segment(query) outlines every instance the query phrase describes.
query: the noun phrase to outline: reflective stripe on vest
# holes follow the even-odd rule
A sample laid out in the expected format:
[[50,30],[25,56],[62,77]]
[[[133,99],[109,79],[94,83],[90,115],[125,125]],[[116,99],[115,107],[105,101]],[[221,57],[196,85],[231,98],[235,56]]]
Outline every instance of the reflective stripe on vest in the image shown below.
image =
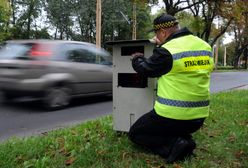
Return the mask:
[[195,107],[204,107],[209,105],[209,100],[203,101],[185,101],[175,100],[163,98],[158,96],[157,99],[157,100],[159,103],[171,106],[182,107],[194,108]]
[[199,51],[188,51],[179,53],[173,54],[173,58],[174,60],[183,59],[181,58],[196,56],[194,57],[201,56],[206,56],[213,57],[212,54],[212,52],[203,50]]

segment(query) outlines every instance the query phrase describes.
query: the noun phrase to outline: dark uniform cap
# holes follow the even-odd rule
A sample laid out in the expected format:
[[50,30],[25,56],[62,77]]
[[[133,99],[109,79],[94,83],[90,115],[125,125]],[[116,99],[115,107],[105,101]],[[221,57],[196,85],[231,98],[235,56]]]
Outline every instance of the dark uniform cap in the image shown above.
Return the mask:
[[154,19],[153,25],[153,29],[150,31],[156,31],[163,28],[168,28],[173,27],[173,26],[178,24],[178,22],[176,18],[174,16],[170,15],[164,13],[164,14],[161,15]]

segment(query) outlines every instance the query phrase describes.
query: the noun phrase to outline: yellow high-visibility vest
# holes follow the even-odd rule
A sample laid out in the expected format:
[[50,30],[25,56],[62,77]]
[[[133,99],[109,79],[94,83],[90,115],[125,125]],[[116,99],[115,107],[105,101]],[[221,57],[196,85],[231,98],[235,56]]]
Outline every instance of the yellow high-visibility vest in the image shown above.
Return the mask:
[[154,108],[157,114],[164,117],[169,118],[181,120],[188,120],[200,118],[204,118],[209,116],[209,104],[210,94],[209,90],[210,82],[210,72],[214,69],[214,64],[212,54],[212,50],[210,45],[201,39],[195,36],[191,35],[187,35],[177,38],[173,39],[161,46],[166,49],[172,54],[173,60],[173,65],[171,71],[168,73],[159,77],[158,81],[157,98],[155,103]]

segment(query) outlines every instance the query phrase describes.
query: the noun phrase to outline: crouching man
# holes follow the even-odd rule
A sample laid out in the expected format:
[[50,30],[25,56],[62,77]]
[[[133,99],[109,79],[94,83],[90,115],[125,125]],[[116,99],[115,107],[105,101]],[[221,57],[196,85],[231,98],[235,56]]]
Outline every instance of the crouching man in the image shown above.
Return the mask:
[[153,51],[153,55],[147,59],[141,54],[133,54],[132,65],[135,71],[138,73],[151,78],[158,77],[157,90],[157,96],[154,107],[151,111],[140,117],[131,127],[129,133],[129,137],[131,141],[150,150],[166,159],[166,163],[172,163],[191,155],[196,147],[196,143],[192,138],[191,134],[197,131],[203,124],[205,119],[209,114],[209,102],[210,94],[209,90],[210,80],[210,74],[213,68],[212,50],[208,43],[195,36],[186,28],[180,29],[176,18],[170,15],[163,14],[154,19],[153,31],[157,34],[153,39],[158,45]]

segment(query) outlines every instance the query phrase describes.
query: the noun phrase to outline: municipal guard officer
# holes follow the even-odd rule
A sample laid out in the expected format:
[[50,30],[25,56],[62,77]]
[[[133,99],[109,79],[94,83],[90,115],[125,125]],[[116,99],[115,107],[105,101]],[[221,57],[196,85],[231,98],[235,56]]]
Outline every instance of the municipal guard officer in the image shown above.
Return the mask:
[[158,45],[153,51],[153,55],[147,59],[140,53],[133,54],[132,65],[136,72],[148,77],[157,77],[157,96],[154,107],[152,110],[141,117],[131,126],[129,133],[129,137],[131,141],[150,150],[166,159],[167,163],[172,163],[191,155],[196,146],[195,142],[192,138],[191,134],[199,129],[203,125],[205,118],[209,116],[209,96],[210,74],[213,69],[213,65],[212,50],[208,43],[195,36],[186,28],[180,29],[176,18],[167,14],[163,14],[154,19],[153,31],[157,34],[153,39]]

